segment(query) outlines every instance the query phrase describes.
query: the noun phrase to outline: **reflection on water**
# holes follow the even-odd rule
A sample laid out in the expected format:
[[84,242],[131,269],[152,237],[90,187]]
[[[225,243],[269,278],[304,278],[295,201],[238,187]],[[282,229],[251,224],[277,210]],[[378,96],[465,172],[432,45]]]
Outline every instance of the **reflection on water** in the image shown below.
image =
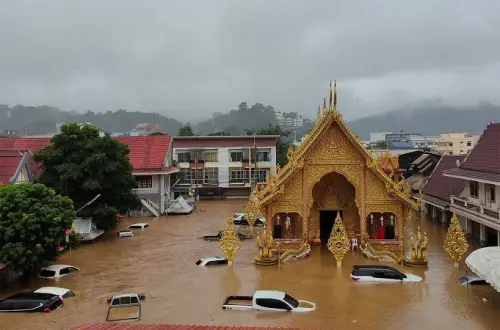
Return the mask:
[[[421,283],[393,284],[363,284],[352,281],[349,277],[351,266],[357,263],[367,264],[372,262],[353,252],[347,254],[342,268],[337,268],[333,256],[324,248],[315,248],[308,259],[275,267],[259,268],[253,264],[253,256],[256,252],[255,240],[243,241],[233,267],[197,267],[194,262],[200,257],[221,255],[217,242],[210,242],[200,239],[201,235],[215,234],[223,228],[225,215],[244,209],[245,201],[201,201],[200,212],[189,216],[175,216],[158,219],[141,219],[149,222],[151,226],[130,239],[120,239],[111,233],[93,244],[82,246],[62,256],[59,263],[71,264],[81,268],[81,272],[61,279],[56,285],[72,289],[78,296],[67,300],[63,308],[51,314],[0,314],[0,329],[30,329],[35,323],[39,329],[69,329],[77,325],[90,322],[104,322],[107,310],[106,300],[113,293],[132,291],[146,293],[141,322],[150,323],[259,325],[324,327],[342,329],[403,329],[407,330],[438,329],[495,329],[500,302],[499,295],[488,286],[466,288],[457,284],[457,280],[465,271],[454,269],[442,248],[445,229],[424,219],[416,221],[429,235],[429,269],[396,267],[405,272],[411,272],[423,277]],[[297,298],[317,302],[317,310],[306,314],[222,310],[221,305],[227,295],[249,295],[258,289],[282,289]],[[1,293],[2,297],[20,290],[34,289],[41,286],[55,285],[53,281],[37,279],[28,284],[16,285]],[[122,227],[139,220],[125,220]]]

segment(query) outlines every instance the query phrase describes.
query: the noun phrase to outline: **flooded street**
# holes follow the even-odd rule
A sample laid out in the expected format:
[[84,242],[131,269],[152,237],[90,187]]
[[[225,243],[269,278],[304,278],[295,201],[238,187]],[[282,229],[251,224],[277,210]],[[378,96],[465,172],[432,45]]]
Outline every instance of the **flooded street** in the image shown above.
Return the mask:
[[[207,242],[199,238],[204,235],[214,235],[224,227],[224,216],[244,209],[245,200],[228,201],[201,201],[197,212],[189,216],[173,216],[156,219],[128,219],[122,223],[121,228],[135,222],[148,221],[151,227],[139,233],[132,239],[119,239],[112,233],[91,245],[83,245],[62,256],[57,263],[74,265],[81,268],[81,272],[61,279],[56,285],[71,289],[76,293],[76,297],[67,300],[63,308],[49,314],[0,314],[0,329],[29,329],[36,325],[37,329],[68,329],[88,322],[104,322],[107,311],[106,299],[113,293],[131,291],[145,293],[142,323],[260,325],[310,327],[319,326],[329,329],[400,329],[411,330],[434,329],[498,329],[498,312],[500,308],[500,295],[488,286],[467,288],[458,285],[457,279],[464,274],[463,265],[460,270],[454,269],[442,247],[445,228],[423,219],[414,221],[413,226],[417,223],[429,234],[428,269],[404,268],[404,272],[411,272],[424,277],[421,283],[393,284],[363,284],[352,281],[348,275],[354,263],[375,263],[356,253],[347,253],[342,269],[337,269],[334,258],[326,248],[314,247],[310,258],[301,261],[270,267],[256,267],[252,261],[256,251],[255,240],[243,241],[233,267],[199,267],[194,264],[199,257],[222,255],[217,242]],[[317,310],[310,314],[222,310],[221,305],[227,295],[251,295],[257,289],[275,289],[285,291],[296,298],[317,302]],[[55,285],[49,280],[34,280],[28,286],[12,287],[1,293],[2,297],[19,290]]]

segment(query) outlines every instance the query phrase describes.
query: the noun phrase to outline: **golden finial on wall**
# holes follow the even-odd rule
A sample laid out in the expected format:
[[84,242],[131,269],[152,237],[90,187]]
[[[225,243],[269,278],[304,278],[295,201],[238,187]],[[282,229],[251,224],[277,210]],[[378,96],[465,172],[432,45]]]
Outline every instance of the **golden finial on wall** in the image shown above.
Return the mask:
[[469,246],[467,241],[466,236],[460,225],[457,217],[454,212],[451,221],[451,222],[444,240],[444,248],[454,263],[454,267],[458,268],[459,262],[467,251]]
[[337,262],[337,267],[341,266],[344,255],[346,254],[350,247],[350,241],[345,228],[342,223],[342,219],[340,216],[340,212],[337,212],[333,228],[330,235],[327,245],[328,249],[334,256]]
[[226,217],[226,226],[223,231],[221,239],[219,241],[219,246],[231,266],[234,257],[236,253],[240,248],[241,244],[236,227],[233,222],[232,214]]

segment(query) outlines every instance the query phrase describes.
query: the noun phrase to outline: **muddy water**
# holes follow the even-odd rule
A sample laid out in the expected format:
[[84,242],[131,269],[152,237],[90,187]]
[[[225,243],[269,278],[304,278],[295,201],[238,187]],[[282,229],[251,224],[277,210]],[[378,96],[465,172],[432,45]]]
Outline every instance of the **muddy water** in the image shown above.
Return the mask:
[[[413,272],[423,277],[422,283],[394,284],[360,284],[349,279],[349,270],[354,263],[371,263],[356,253],[347,253],[342,269],[337,269],[333,257],[326,249],[315,248],[307,260],[282,265],[281,267],[258,268],[251,262],[255,251],[255,240],[244,241],[233,268],[223,266],[214,268],[197,267],[194,263],[199,257],[221,255],[217,242],[205,242],[198,237],[208,234],[215,234],[223,228],[223,216],[243,209],[244,201],[201,202],[197,214],[156,219],[144,219],[152,226],[130,239],[119,239],[112,234],[90,245],[84,245],[62,256],[59,263],[76,265],[82,269],[80,273],[61,279],[56,285],[72,289],[78,296],[67,300],[63,308],[51,314],[0,314],[0,329],[31,329],[35,324],[38,329],[68,329],[87,322],[104,322],[107,311],[106,300],[114,292],[133,291],[146,293],[141,322],[150,323],[258,325],[323,327],[329,329],[403,329],[407,330],[438,329],[498,329],[499,294],[488,287],[460,287],[456,280],[464,271],[455,270],[442,249],[442,242],[445,232],[443,228],[424,219],[414,220],[429,233],[429,270],[406,268],[404,272]],[[227,295],[251,295],[256,289],[276,289],[286,291],[297,298],[317,302],[317,310],[307,314],[243,311],[223,311],[220,304]],[[12,287],[1,293],[2,297],[19,290],[54,285],[51,280],[36,280],[23,287]],[[125,220],[123,227],[138,220]]]

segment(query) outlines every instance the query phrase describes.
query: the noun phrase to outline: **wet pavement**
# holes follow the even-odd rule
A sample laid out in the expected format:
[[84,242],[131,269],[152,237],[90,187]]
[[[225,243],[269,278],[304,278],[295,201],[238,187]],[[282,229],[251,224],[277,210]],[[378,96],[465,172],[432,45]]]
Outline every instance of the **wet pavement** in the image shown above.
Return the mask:
[[[343,267],[338,269],[333,257],[327,249],[316,247],[308,259],[273,267],[258,267],[253,264],[253,257],[256,252],[255,240],[242,241],[242,247],[236,256],[234,266],[200,267],[194,264],[199,257],[222,255],[217,242],[206,242],[199,237],[216,233],[224,227],[224,216],[244,209],[245,200],[200,202],[197,213],[187,216],[172,216],[156,219],[152,218],[126,219],[120,226],[125,227],[134,222],[150,222],[150,228],[140,231],[131,239],[119,239],[112,232],[92,244],[83,245],[63,255],[57,263],[74,265],[81,268],[81,272],[62,278],[59,282],[37,279],[27,283],[14,285],[1,292],[1,298],[21,290],[35,289],[42,286],[59,286],[72,289],[78,296],[67,300],[63,308],[49,314],[0,314],[0,329],[51,329],[69,329],[80,324],[105,321],[107,310],[106,300],[114,293],[135,291],[146,294],[141,323],[207,324],[323,327],[327,329],[400,329],[411,330],[434,329],[498,329],[498,312],[500,308],[500,295],[488,286],[472,287],[458,286],[457,279],[465,273],[463,264],[460,270],[454,269],[442,247],[445,230],[442,226],[424,219],[415,219],[411,225],[415,228],[418,223],[429,235],[428,269],[396,267],[423,277],[423,282],[400,284],[364,284],[352,281],[349,277],[351,266],[357,263],[375,263],[356,253],[350,252],[345,257]],[[257,289],[275,289],[285,291],[296,298],[316,302],[318,309],[310,314],[222,310],[221,305],[227,295],[251,295]]]

